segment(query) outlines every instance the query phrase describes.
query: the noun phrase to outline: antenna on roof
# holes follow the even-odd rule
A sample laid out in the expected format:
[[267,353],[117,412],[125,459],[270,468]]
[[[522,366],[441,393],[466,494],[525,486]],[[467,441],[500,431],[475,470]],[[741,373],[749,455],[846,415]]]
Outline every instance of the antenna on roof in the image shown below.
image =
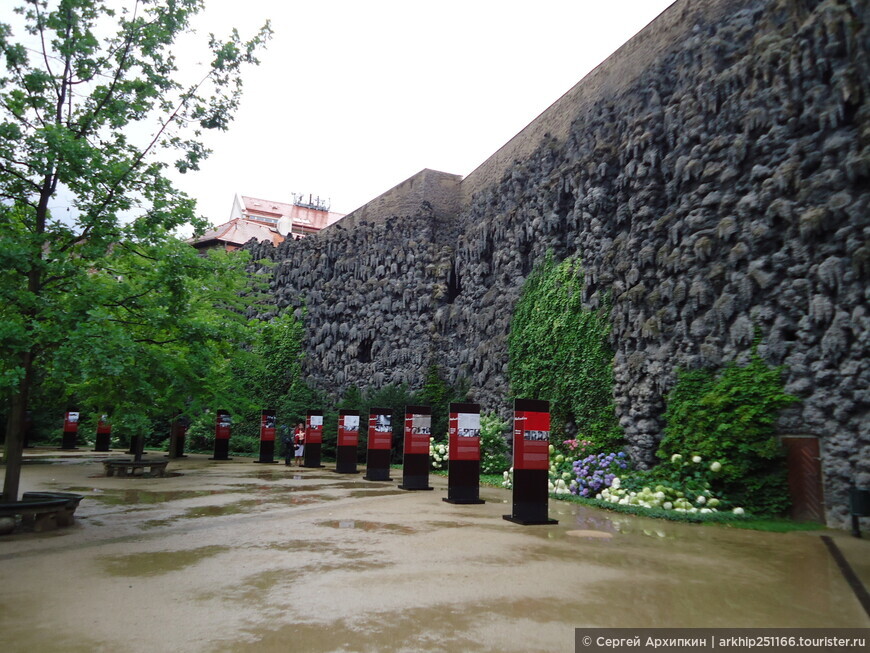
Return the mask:
[[293,200],[293,204],[300,207],[323,211],[329,211],[331,204],[331,200],[327,200],[320,198],[320,196],[315,197],[311,194],[309,194],[306,202],[303,193],[291,193]]

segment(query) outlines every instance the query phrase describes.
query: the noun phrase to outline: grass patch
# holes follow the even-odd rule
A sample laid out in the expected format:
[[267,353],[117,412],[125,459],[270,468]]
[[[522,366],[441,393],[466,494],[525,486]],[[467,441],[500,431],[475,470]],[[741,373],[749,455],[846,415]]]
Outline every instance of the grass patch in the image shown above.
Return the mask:
[[609,502],[570,495],[560,495],[550,494],[551,499],[570,502],[620,513],[686,523],[709,524],[715,524],[727,527],[780,533],[798,531],[805,531],[826,530],[826,525],[810,522],[798,522],[782,518],[766,518],[753,515],[736,515],[730,512],[700,513],[685,513],[657,508],[645,508],[641,506],[624,505],[614,504]]

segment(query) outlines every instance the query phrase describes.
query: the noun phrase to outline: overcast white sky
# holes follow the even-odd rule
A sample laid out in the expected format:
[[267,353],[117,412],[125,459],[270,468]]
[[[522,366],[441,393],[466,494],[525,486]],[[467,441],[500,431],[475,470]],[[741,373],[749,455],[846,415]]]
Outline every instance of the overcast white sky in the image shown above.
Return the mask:
[[466,176],[603,60],[671,4],[674,0],[442,0],[427,3],[404,0],[206,0],[207,10],[196,22],[203,40],[210,31],[221,37],[236,26],[243,36],[252,34],[269,18],[275,35],[261,56],[261,66],[246,71],[244,99],[229,132],[210,136],[209,145],[215,151],[199,171],[176,178],[180,187],[198,200],[199,212],[217,225],[229,218],[234,193],[290,202],[292,191],[331,199],[332,211],[348,213],[422,169],[429,168]]

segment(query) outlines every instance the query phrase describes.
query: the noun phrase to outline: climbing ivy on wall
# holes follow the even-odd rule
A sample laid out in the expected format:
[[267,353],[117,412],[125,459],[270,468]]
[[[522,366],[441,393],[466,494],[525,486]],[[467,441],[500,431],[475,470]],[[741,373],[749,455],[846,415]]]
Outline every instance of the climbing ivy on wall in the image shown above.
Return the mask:
[[[617,446],[622,436],[615,414],[613,399],[613,352],[607,343],[609,329],[609,309],[591,310],[582,305],[583,271],[579,258],[569,258],[557,264],[550,254],[534,268],[526,281],[512,318],[508,347],[509,351],[508,373],[513,397],[550,400],[554,431],[592,441],[595,447],[605,449]],[[572,423],[576,425],[577,433],[573,433]]]

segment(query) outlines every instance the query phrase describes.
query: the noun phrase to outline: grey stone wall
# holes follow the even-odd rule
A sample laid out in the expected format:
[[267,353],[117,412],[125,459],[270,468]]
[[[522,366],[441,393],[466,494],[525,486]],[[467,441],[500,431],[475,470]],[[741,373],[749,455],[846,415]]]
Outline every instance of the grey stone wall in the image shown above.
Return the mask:
[[[281,262],[275,278],[276,303],[296,306],[307,297],[308,372],[315,383],[340,393],[348,384],[421,383],[427,362],[440,362],[453,376],[470,378],[474,397],[490,410],[507,406],[506,343],[512,309],[527,274],[545,253],[582,256],[588,282],[584,299],[591,308],[611,297],[617,411],[635,460],[650,462],[662,432],[663,397],[674,383],[676,367],[716,366],[748,355],[756,332],[762,336],[759,352],[769,363],[785,365],[788,387],[803,403],[782,418],[781,431],[821,436],[829,522],[844,523],[848,483],[870,485],[870,336],[868,306],[870,259],[870,92],[868,4],[865,0],[745,0],[731,3],[677,2],[664,16],[667,30],[653,24],[627,45],[635,73],[609,82],[595,76],[596,93],[577,93],[577,103],[559,101],[559,113],[570,129],[527,137],[510,166],[503,159],[459,184],[460,209],[455,217],[438,215],[423,202],[416,214],[345,230],[330,228],[314,239],[257,249]],[[646,67],[635,67],[646,51]]]
[[274,260],[273,295],[276,308],[295,310],[306,326],[304,373],[313,384],[338,395],[353,384],[363,387],[405,383],[419,388],[433,355],[431,333],[433,315],[444,288],[437,281],[446,258],[435,241],[440,222],[425,205],[415,215],[375,225],[364,223],[350,230],[334,225],[316,237],[286,241],[276,248],[270,243],[248,244],[254,258]]

